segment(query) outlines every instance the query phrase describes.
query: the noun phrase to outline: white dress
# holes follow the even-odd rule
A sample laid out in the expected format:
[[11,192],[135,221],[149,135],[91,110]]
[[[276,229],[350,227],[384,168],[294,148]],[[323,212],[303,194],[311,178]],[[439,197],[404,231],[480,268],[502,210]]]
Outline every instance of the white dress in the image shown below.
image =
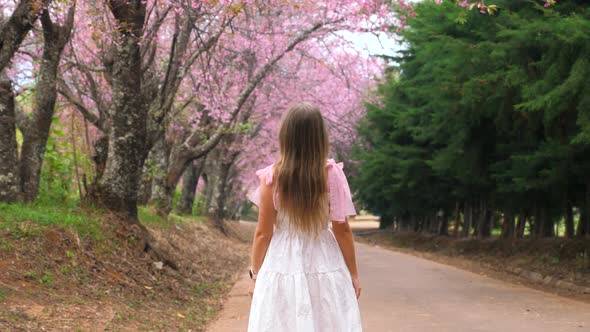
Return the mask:
[[[262,266],[258,273],[250,311],[248,332],[353,332],[362,331],[360,312],[349,272],[338,244],[327,222],[317,239],[289,229],[288,225],[277,221],[273,235]],[[346,222],[346,216],[356,215],[350,196],[350,191],[342,169],[342,164],[337,164],[332,160],[328,160],[328,185],[330,193],[330,220]],[[272,183],[272,165],[257,172],[259,176],[266,175],[267,183]],[[259,195],[257,190],[250,194],[250,200],[259,205]]]

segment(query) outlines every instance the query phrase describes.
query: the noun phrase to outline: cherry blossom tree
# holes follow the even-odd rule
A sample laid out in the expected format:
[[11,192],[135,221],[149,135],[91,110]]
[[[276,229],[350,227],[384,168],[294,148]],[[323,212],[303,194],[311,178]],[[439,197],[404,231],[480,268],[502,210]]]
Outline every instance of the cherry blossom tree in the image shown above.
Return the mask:
[[[0,201],[15,202],[19,197],[18,179],[18,152],[16,138],[15,96],[10,75],[6,72],[16,52],[42,12],[43,6],[50,2],[42,2],[31,0],[22,0],[15,5],[8,2],[2,2],[0,8],[0,121],[0,159],[4,162],[0,163]],[[11,11],[11,15],[5,19],[5,15]]]
[[[2,137],[0,143],[0,151],[3,161],[0,171],[0,201],[15,201],[19,196],[26,201],[33,201],[37,196],[43,159],[52,121],[54,115],[57,96],[56,87],[61,55],[69,40],[74,23],[75,1],[71,6],[68,2],[50,4],[50,1],[20,1],[16,6],[10,19],[3,24],[0,57],[0,65],[2,69],[2,79],[1,88],[2,100],[0,107],[3,119]],[[34,70],[35,74],[34,103],[30,110],[24,110],[15,101],[12,81],[28,79],[19,76],[16,68],[26,66],[26,63],[39,64]],[[41,33],[33,33],[29,45],[19,51],[21,44],[32,29],[38,16],[41,18]],[[19,161],[16,145],[16,126],[22,132],[23,139]],[[7,68],[13,59],[12,68]]]
[[[235,14],[220,6],[211,9],[205,2],[198,2],[195,7],[192,1],[147,2],[136,2],[134,10],[131,2],[123,1],[119,3],[99,4],[87,4],[84,13],[96,23],[89,29],[79,30],[74,42],[79,46],[67,56],[72,70],[64,79],[60,87],[60,93],[81,111],[87,121],[96,126],[95,151],[96,175],[94,200],[110,209],[128,213],[131,219],[135,219],[137,194],[141,169],[151,147],[162,140],[175,101],[178,88],[195,60],[213,46],[220,33]],[[124,85],[116,87],[115,65],[122,61],[117,52],[122,52],[121,45],[133,35],[135,67],[126,79],[138,85],[133,92],[116,95]],[[116,114],[132,114],[124,109],[116,111],[116,97],[121,98],[121,106],[128,106],[130,100],[138,104],[133,108],[140,111],[135,118],[120,119],[122,124],[129,123],[132,127],[125,127],[118,133],[113,132]],[[138,126],[144,127],[135,134],[141,144],[136,145],[125,143],[121,137]],[[122,155],[133,156],[138,159],[130,163],[124,158],[116,158],[112,142],[121,142],[121,149],[132,149],[132,151],[121,151]],[[131,8],[143,18],[134,23],[122,15],[129,14],[125,11],[117,9]],[[114,20],[101,9],[113,10]],[[137,26],[136,30],[129,30],[132,24]],[[122,68],[131,68],[129,63]],[[112,33],[101,34],[105,30]],[[111,185],[119,183],[116,188]]]
[[281,116],[291,104],[303,101],[309,101],[319,106],[327,122],[332,142],[331,156],[345,162],[356,136],[356,123],[364,115],[364,104],[372,88],[378,81],[383,64],[380,59],[370,58],[346,48],[341,48],[330,45],[331,54],[326,54],[317,49],[309,49],[299,57],[293,57],[293,63],[286,67],[264,87],[257,99],[257,113],[252,117],[257,127],[253,134],[243,136],[241,141],[223,155],[232,156],[231,152],[237,155],[230,168],[230,178],[223,180],[229,184],[222,202],[210,207],[212,216],[219,215],[227,216],[238,215],[246,199],[246,192],[257,186],[257,178],[253,175],[255,170],[274,162],[278,152],[278,129]]
[[57,100],[57,80],[61,55],[69,40],[74,23],[75,3],[68,10],[66,16],[61,24],[52,19],[49,10],[42,11],[41,19],[43,34],[43,48],[40,67],[37,76],[34,107],[29,116],[21,114],[21,118],[18,122],[18,126],[24,136],[20,159],[20,178],[22,194],[25,201],[34,201],[37,195],[43,159]]
[[[71,39],[59,42],[59,56],[64,49],[63,61],[53,60],[38,63],[51,63],[52,68],[43,71],[41,66],[33,68],[34,74],[47,72],[58,81],[58,93],[83,116],[85,123],[92,125],[89,136],[94,145],[95,176],[88,198],[110,210],[121,212],[136,221],[136,203],[142,170],[147,159],[153,174],[153,201],[169,210],[169,198],[186,166],[204,157],[222,141],[226,147],[244,133],[255,109],[257,92],[278,69],[287,67],[290,54],[301,53],[308,45],[321,44],[342,30],[367,31],[385,30],[388,25],[389,3],[377,0],[351,1],[258,1],[254,0],[214,1],[190,1],[186,0],[146,1],[115,0],[100,2],[78,2]],[[35,18],[43,15],[43,27],[58,33],[62,24],[53,22],[49,1],[21,1],[11,7],[8,0],[1,13],[13,12],[13,18],[4,22],[1,57],[3,65],[19,48],[18,44],[33,27]],[[23,124],[21,129],[25,135],[22,158],[28,160],[21,171],[28,178],[38,178],[44,142],[49,125],[46,120],[54,114],[46,111],[41,120],[29,126]],[[35,107],[48,110],[56,98],[48,88]],[[18,159],[13,134],[6,137],[12,144],[3,144],[2,153]],[[73,8],[68,16],[64,10],[58,21],[73,24]],[[37,191],[33,182],[21,181],[29,184],[27,198],[33,200]],[[2,95],[5,105],[14,104],[11,92]],[[35,53],[40,60],[43,56],[42,47],[34,49]],[[73,2],[58,2],[64,8],[72,7]],[[20,37],[5,33],[19,30]],[[48,42],[52,34],[46,33]]]
[[[256,3],[243,7],[240,16],[235,19],[231,26],[233,32],[222,35],[216,46],[215,51],[209,53],[195,66],[194,89],[196,104],[208,113],[218,125],[216,130],[209,135],[203,135],[199,126],[171,139],[177,141],[156,159],[167,162],[153,175],[158,189],[154,191],[153,200],[165,215],[170,211],[172,194],[184,170],[191,161],[205,156],[225,137],[239,129],[249,117],[248,112],[250,99],[254,99],[256,92],[292,53],[309,44],[323,43],[326,38],[333,37],[335,32],[347,29],[364,30],[372,30],[381,29],[385,27],[379,19],[388,14],[387,7],[383,2],[366,1],[364,2],[353,2],[342,7],[330,2],[316,3],[300,2],[278,3],[273,7]],[[170,155],[162,159],[161,155]],[[360,27],[361,21],[364,27]]]
[[[303,44],[281,61],[252,95],[247,111],[242,112],[232,131],[226,133],[213,151],[209,152],[205,165],[196,175],[202,175],[206,182],[205,192],[206,200],[206,208],[210,216],[220,224],[224,217],[232,216],[243,205],[245,198],[244,191],[253,180],[254,167],[261,167],[264,162],[270,163],[274,159],[276,146],[276,132],[281,115],[291,103],[305,100],[314,102],[322,108],[332,130],[334,155],[347,155],[355,134],[355,123],[363,113],[365,93],[372,87],[381,69],[381,59],[370,58],[353,51],[349,42],[336,34],[318,43],[314,42]],[[196,178],[192,163],[187,169],[183,180],[182,211],[189,212],[194,199],[183,195],[194,193]]]
[[111,71],[112,89],[112,105],[109,111],[109,116],[111,128],[108,133],[108,151],[103,173],[98,183],[96,199],[99,204],[111,210],[128,214],[132,220],[136,220],[137,214],[137,189],[146,152],[144,146],[147,135],[147,126],[146,121],[147,111],[141,99],[141,69],[142,65],[141,48],[141,39],[143,35],[146,6],[145,2],[140,0],[132,1],[122,1],[110,0],[108,6],[114,17],[115,31],[113,35],[113,59]]

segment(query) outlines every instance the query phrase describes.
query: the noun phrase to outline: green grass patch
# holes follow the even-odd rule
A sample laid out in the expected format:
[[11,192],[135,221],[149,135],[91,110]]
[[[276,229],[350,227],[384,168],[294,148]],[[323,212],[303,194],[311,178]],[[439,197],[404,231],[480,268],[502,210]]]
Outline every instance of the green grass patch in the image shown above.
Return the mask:
[[56,277],[56,276],[53,272],[47,271],[40,272],[40,271],[31,270],[29,271],[25,271],[22,273],[22,277],[27,280],[38,282],[40,285],[47,286],[51,286],[55,283]]
[[217,304],[221,296],[227,292],[229,285],[221,280],[216,282],[202,282],[192,286],[191,292],[195,299],[194,303],[184,312],[185,317],[185,327],[192,327],[196,324],[198,326],[204,326],[215,317],[220,308]]
[[2,301],[8,296],[9,292],[8,290],[0,288],[0,301]]
[[0,203],[0,226],[6,228],[14,228],[19,237],[24,238],[31,236],[36,236],[35,232],[40,231],[31,229],[27,227],[23,228],[19,227],[22,222],[28,221],[43,226],[57,225],[77,232],[80,237],[90,237],[97,240],[100,236],[99,223],[99,219],[90,215],[81,209],[77,207],[54,205],[24,204],[26,203]]
[[48,286],[53,284],[54,282],[54,278],[53,274],[49,272],[45,272],[39,279],[39,283],[43,285],[47,285]]
[[11,253],[13,250],[13,245],[9,242],[5,242],[4,240],[0,239],[0,250],[1,250],[7,253]]
[[206,217],[200,216],[183,215],[179,215],[174,213],[170,213],[167,218],[158,215],[154,207],[150,206],[138,206],[138,214],[140,222],[145,225],[154,226],[160,226],[167,227],[174,224],[181,223],[202,222],[206,220]]
[[202,282],[192,286],[192,292],[197,298],[206,297],[210,297],[214,299],[218,299],[223,293],[226,288],[228,287],[226,283],[222,281],[216,282]]
[[158,215],[154,208],[150,206],[138,206],[138,217],[140,222],[145,225],[168,225],[169,223],[167,219],[162,217]]

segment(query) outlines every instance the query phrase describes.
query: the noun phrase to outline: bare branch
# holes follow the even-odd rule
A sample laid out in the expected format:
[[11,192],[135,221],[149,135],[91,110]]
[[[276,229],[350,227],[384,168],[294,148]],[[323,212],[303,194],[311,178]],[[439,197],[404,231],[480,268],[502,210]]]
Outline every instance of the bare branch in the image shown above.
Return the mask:
[[71,104],[75,106],[84,117],[92,124],[97,128],[103,132],[107,132],[104,120],[100,117],[91,112],[78,97],[74,95],[67,85],[63,80],[61,80],[58,88],[58,92],[68,100]]

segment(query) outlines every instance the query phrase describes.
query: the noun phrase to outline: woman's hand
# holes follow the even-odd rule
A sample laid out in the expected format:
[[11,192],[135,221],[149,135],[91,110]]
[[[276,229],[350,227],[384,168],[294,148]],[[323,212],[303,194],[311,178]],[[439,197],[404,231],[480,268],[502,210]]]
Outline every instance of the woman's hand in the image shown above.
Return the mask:
[[361,291],[360,280],[359,282],[358,276],[353,276],[352,279],[352,284],[354,288],[357,299],[360,297]]
[[253,295],[254,290],[255,286],[255,282],[256,283],[255,279],[250,279],[249,289],[248,292],[251,298]]

